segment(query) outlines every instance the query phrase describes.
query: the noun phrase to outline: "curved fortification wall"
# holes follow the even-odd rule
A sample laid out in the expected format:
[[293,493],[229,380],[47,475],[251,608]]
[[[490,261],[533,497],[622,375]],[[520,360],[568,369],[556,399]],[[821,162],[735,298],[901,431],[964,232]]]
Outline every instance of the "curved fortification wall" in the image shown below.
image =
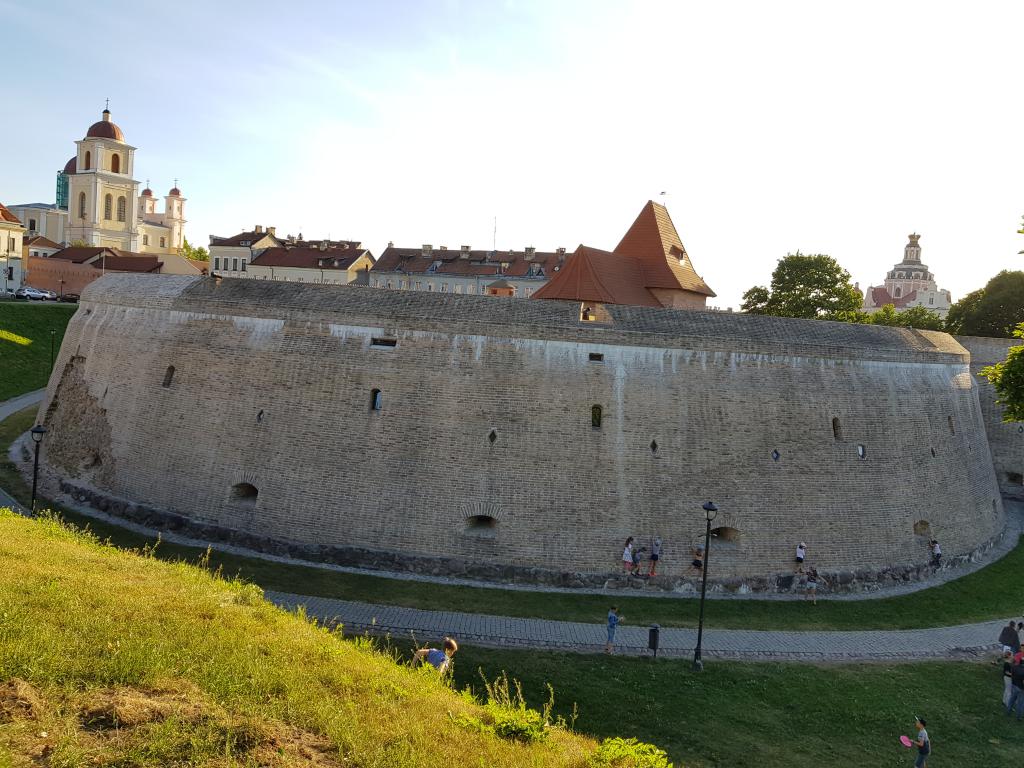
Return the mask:
[[971,371],[975,378],[998,483],[1004,495],[1018,499],[1024,499],[1024,424],[1002,422],[1004,408],[996,403],[995,389],[980,372],[982,368],[998,363],[1006,359],[1009,349],[1022,343],[1021,339],[1006,339],[962,336],[955,339],[971,354]]
[[930,535],[940,539],[947,561],[974,553],[1002,535],[1004,517],[968,355],[949,335],[907,329],[609,305],[610,323],[581,322],[579,304],[207,278],[108,275],[89,287],[67,332],[42,410],[51,433],[44,453],[50,482],[115,514],[273,551],[332,561],[497,579],[530,579],[573,585],[600,583],[618,568],[624,538],[664,538],[663,584],[686,577],[691,547],[704,536],[703,501],[714,500],[720,509],[711,574],[734,588],[783,589],[792,581],[794,544],[807,541],[811,563],[845,586],[924,573]]

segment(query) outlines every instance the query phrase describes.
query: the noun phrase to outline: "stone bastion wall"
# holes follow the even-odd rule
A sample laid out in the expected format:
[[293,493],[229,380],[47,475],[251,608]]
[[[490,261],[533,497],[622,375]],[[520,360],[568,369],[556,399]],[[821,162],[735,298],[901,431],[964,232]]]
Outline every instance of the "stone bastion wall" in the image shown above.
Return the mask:
[[1024,499],[1024,424],[1002,422],[1004,408],[996,403],[995,389],[981,373],[982,368],[1004,361],[1010,348],[1024,343],[1019,339],[1006,339],[960,336],[955,339],[970,352],[970,369],[975,378],[996,474],[1002,493],[1011,498]]
[[719,506],[711,575],[727,582],[772,590],[791,575],[794,544],[806,541],[812,564],[844,581],[913,577],[923,571],[931,535],[940,539],[948,560],[978,552],[1001,535],[1005,520],[968,353],[950,335],[906,329],[613,305],[608,323],[580,322],[578,303],[168,276],[109,275],[89,286],[66,334],[41,412],[51,433],[44,451],[47,481],[114,514],[266,550],[341,563],[576,585],[599,583],[618,568],[625,537],[663,537],[666,582],[683,577],[705,526],[701,504],[710,498]]

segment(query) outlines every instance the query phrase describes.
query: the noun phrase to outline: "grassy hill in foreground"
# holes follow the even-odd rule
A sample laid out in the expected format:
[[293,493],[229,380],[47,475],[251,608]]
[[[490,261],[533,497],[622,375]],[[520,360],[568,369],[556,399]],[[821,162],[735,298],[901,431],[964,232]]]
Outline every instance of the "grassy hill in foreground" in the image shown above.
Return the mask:
[[46,386],[50,371],[50,356],[51,330],[56,331],[53,342],[54,354],[59,349],[67,325],[76,310],[77,305],[0,301],[0,401]]
[[430,670],[406,668],[360,639],[348,640],[265,603],[257,587],[215,579],[202,569],[121,551],[87,539],[52,521],[31,521],[0,511],[0,765],[119,766],[215,765],[408,767],[451,766],[659,766],[665,762],[601,761],[595,742],[559,727],[547,728],[543,739],[527,742],[497,735],[505,718],[511,732],[530,721],[531,713],[514,706],[483,705],[442,685]]

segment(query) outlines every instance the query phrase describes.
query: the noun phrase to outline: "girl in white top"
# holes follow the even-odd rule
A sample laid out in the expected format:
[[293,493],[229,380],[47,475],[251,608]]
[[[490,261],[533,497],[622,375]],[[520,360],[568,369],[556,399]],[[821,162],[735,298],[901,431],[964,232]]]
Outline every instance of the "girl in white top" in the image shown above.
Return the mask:
[[626,540],[622,557],[623,567],[626,572],[631,572],[633,568],[633,558],[632,549],[633,537],[631,536]]
[[804,562],[806,555],[806,547],[805,543],[801,542],[796,549],[796,554],[795,559],[796,563],[801,564]]

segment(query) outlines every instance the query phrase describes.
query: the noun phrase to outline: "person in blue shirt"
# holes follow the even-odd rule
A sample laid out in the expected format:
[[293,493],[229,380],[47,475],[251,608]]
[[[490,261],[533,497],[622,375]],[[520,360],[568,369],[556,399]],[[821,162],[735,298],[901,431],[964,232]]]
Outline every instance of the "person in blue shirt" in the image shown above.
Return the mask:
[[607,642],[605,648],[606,653],[611,654],[614,649],[614,640],[616,628],[620,620],[617,606],[612,606],[609,611],[607,619]]
[[450,637],[444,637],[443,650],[431,648],[424,648],[417,650],[414,654],[414,658],[421,663],[427,663],[434,667],[442,675],[447,672],[450,666],[452,658],[458,650],[458,646],[455,640]]

